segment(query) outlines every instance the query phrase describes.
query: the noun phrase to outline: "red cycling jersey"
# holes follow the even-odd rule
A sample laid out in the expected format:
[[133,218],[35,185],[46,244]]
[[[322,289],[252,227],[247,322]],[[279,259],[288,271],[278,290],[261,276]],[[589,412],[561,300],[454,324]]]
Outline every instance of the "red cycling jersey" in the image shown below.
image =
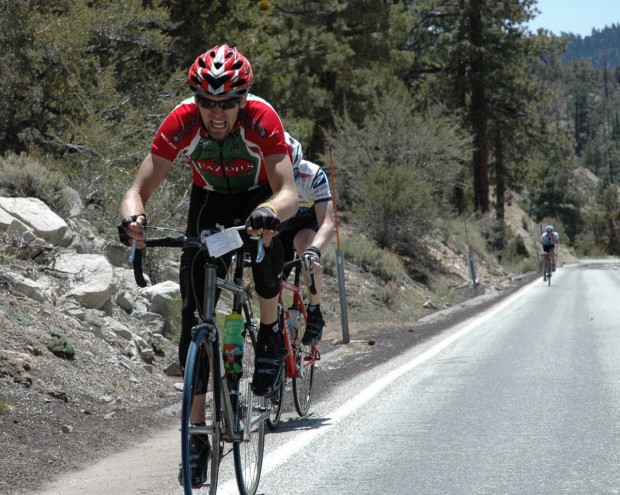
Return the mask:
[[239,117],[229,137],[221,144],[209,137],[200,117],[200,112],[193,97],[183,101],[166,118],[158,130],[151,147],[151,153],[173,162],[182,154],[192,166],[192,183],[198,187],[227,194],[232,194],[251,190],[269,183],[263,162],[266,156],[277,154],[292,154],[286,141],[281,120],[271,105],[262,99],[250,94],[245,107],[239,111]]

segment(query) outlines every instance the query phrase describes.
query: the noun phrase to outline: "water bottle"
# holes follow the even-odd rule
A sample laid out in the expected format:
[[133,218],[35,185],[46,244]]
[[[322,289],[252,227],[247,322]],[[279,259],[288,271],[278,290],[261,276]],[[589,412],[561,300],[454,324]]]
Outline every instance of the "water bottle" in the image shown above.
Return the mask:
[[290,335],[290,339],[293,343],[296,338],[299,331],[300,325],[300,313],[298,309],[294,307],[290,307],[287,311],[288,311],[288,326]]
[[224,364],[226,371],[230,376],[241,376],[243,368],[242,361],[244,349],[244,328],[245,320],[243,316],[233,311],[225,317],[222,342],[223,346]]

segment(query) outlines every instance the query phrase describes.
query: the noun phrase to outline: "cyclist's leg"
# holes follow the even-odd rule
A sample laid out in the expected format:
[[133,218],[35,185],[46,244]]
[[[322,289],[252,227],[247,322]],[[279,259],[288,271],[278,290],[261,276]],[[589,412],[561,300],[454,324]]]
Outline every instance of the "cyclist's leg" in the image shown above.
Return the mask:
[[543,245],[543,277],[546,282],[548,265],[550,256],[549,250],[548,246]]
[[[302,228],[296,234],[294,240],[296,251],[301,258],[304,252],[312,243],[316,234],[316,230],[309,228]],[[310,305],[316,305],[320,304],[321,298],[322,272],[318,271],[317,273],[314,273],[314,281],[316,290],[316,294],[308,293],[308,301]],[[309,284],[309,279],[306,273],[304,271],[304,280],[307,287]]]
[[[265,247],[265,258],[261,264],[254,263],[252,267],[255,289],[259,299],[260,315],[260,323],[256,353],[256,357],[252,387],[255,394],[261,396],[267,396],[273,393],[281,381],[283,374],[283,360],[285,353],[282,330],[277,320],[277,307],[279,291],[279,279],[283,264],[282,247],[280,241],[276,236],[272,241],[269,247]],[[250,251],[255,250],[255,246],[250,246]],[[252,253],[252,259],[255,259],[255,253]]]
[[[307,295],[308,299],[308,319],[306,323],[306,330],[302,338],[302,344],[307,345],[317,342],[321,338],[325,324],[320,308],[322,280],[322,270],[314,270],[313,276],[316,292],[314,295],[309,290]],[[314,221],[298,231],[294,240],[297,253],[302,256],[304,252],[312,243],[318,229],[318,225]],[[304,280],[307,287],[309,284],[309,276],[304,271]]]
[[[274,430],[280,422],[283,406],[284,395],[286,384],[286,359],[284,364],[285,368],[282,379],[279,386],[276,389],[266,400],[270,410],[270,415],[267,421],[267,425],[270,430]],[[278,307],[278,324],[283,330],[283,336],[286,342],[287,335],[284,306],[280,305]],[[289,340],[290,338],[290,332],[289,334]]]

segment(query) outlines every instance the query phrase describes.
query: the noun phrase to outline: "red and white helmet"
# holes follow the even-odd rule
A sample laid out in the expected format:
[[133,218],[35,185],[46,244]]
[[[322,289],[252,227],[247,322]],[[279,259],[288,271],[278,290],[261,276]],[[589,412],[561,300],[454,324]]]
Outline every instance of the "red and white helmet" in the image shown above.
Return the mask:
[[253,73],[249,61],[236,49],[225,44],[220,46],[216,46],[196,58],[189,70],[188,77],[188,83],[192,91],[200,96],[220,96],[239,97],[248,93],[253,82]]

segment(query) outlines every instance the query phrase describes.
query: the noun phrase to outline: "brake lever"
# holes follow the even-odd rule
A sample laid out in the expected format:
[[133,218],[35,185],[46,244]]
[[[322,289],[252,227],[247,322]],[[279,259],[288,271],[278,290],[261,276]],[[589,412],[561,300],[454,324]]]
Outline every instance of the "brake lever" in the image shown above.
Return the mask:
[[256,261],[257,263],[261,263],[264,259],[265,253],[264,243],[262,235],[258,238],[258,243]]
[[[132,264],[135,258],[137,246],[137,239],[133,238],[131,246],[131,251],[129,257],[129,262]],[[144,231],[146,228],[146,226],[139,224],[139,225]],[[164,230],[163,227],[159,229]],[[165,229],[167,230],[173,230],[171,229]]]
[[131,251],[129,257],[129,262],[132,264],[135,258],[137,244],[137,240],[135,239],[132,240]]

